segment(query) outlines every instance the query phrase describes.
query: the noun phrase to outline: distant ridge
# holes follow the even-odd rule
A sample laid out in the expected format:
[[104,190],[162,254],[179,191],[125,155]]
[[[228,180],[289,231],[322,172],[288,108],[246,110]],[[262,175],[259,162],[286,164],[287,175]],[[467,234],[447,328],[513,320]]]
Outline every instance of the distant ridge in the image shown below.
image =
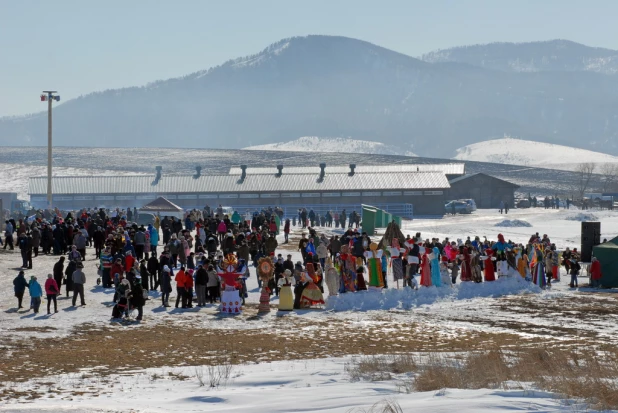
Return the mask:
[[303,151],[326,152],[337,152],[358,153],[371,154],[394,155],[418,156],[410,151],[406,151],[401,147],[386,145],[379,142],[356,140],[348,138],[331,138],[309,137],[302,137],[292,141],[252,146],[243,148],[249,150],[261,150],[303,152]]
[[422,60],[433,63],[442,62],[453,62],[464,63],[489,69],[518,72],[561,71],[587,71],[608,74],[618,74],[618,51],[604,48],[590,47],[574,42],[561,39],[547,41],[520,43],[506,43],[502,42],[479,45],[465,46],[435,51],[422,56]]
[[[284,39],[254,55],[228,61],[219,66],[178,78],[160,81],[144,86],[97,92],[59,104],[54,110],[54,144],[68,146],[219,148],[240,148],[291,141],[300,136],[345,137],[355,140],[377,142],[428,157],[451,158],[457,148],[505,135],[518,136],[541,142],[560,142],[568,146],[599,149],[618,156],[618,82],[613,74],[614,52],[563,41],[542,42],[517,45],[499,44],[453,49],[421,60],[362,41],[343,37],[318,35]],[[46,114],[38,113],[30,116],[0,119],[0,145],[46,145]]]

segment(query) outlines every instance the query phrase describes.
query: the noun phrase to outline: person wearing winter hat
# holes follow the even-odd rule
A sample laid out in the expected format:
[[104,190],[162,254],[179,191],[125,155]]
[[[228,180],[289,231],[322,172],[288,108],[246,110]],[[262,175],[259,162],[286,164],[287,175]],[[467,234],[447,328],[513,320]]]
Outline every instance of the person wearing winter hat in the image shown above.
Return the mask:
[[164,265],[163,270],[161,277],[160,283],[161,289],[162,306],[169,307],[169,296],[172,291],[171,280],[171,271],[168,265]]
[[44,285],[45,291],[47,298],[47,315],[51,314],[50,309],[51,302],[53,301],[54,305],[54,313],[58,313],[57,306],[57,296],[59,293],[59,286],[54,278],[53,274],[48,274],[48,277]]
[[35,314],[39,312],[40,304],[41,304],[42,290],[41,286],[38,282],[36,276],[31,276],[29,284],[29,290],[31,298],[31,307],[34,311]]
[[18,299],[18,309],[23,308],[22,303],[23,297],[25,290],[29,285],[25,278],[24,271],[20,271],[16,277],[13,281],[15,297]]

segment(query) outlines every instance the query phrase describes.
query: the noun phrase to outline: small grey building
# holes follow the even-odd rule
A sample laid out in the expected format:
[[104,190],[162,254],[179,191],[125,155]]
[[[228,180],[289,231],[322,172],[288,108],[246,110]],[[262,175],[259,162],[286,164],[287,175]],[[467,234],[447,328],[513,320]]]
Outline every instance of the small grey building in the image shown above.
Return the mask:
[[514,207],[515,191],[519,186],[510,182],[482,173],[477,173],[462,176],[448,181],[451,187],[448,192],[448,200],[459,199],[474,199],[478,208],[498,208],[501,201],[508,203],[509,207]]

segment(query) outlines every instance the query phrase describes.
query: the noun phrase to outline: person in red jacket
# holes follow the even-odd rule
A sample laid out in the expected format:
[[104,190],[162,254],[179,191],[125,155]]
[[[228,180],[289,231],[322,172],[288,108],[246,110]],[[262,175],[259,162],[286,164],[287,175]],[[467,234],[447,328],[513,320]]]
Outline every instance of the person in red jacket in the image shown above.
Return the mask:
[[127,251],[125,259],[125,272],[128,273],[133,267],[135,263],[136,259],[135,256],[134,258],[131,251]]
[[592,283],[592,287],[597,288],[601,287],[600,286],[600,281],[602,276],[601,269],[601,265],[597,258],[596,257],[592,257],[592,262],[590,268],[590,272]]
[[44,285],[45,292],[47,296],[47,315],[51,314],[50,309],[50,305],[53,300],[54,306],[54,312],[58,314],[57,305],[57,296],[59,293],[59,288],[57,283],[52,274],[48,274],[48,277]]
[[178,272],[175,277],[177,293],[175,308],[178,308],[179,302],[180,304],[182,299],[182,308],[186,308],[185,287],[185,281],[186,275],[184,265]]
[[183,299],[183,308],[193,308],[192,302],[194,281],[193,276],[194,270],[190,269],[185,273],[185,293]]

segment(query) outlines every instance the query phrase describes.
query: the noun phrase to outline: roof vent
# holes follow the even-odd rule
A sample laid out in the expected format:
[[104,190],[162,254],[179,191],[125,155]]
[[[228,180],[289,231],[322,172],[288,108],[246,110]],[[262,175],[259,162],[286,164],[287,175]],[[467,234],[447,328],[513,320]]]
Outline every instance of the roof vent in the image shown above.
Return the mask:
[[283,165],[277,165],[278,173],[274,176],[278,177],[281,177],[282,175]]
[[156,171],[156,175],[154,180],[152,183],[152,185],[157,185],[161,178],[162,168],[162,166],[157,166],[155,167]]
[[195,166],[196,173],[195,174],[193,177],[194,179],[198,179],[201,175],[202,166]]
[[323,182],[325,175],[325,170],[326,164],[324,163],[320,163],[319,165],[320,169],[320,173],[319,177],[317,181],[319,183]]
[[351,164],[349,165],[350,169],[349,176],[354,176],[355,172],[356,164]]
[[242,184],[244,181],[246,177],[246,173],[247,165],[240,165],[241,171],[242,171],[241,174],[240,178],[238,181],[239,184]]

